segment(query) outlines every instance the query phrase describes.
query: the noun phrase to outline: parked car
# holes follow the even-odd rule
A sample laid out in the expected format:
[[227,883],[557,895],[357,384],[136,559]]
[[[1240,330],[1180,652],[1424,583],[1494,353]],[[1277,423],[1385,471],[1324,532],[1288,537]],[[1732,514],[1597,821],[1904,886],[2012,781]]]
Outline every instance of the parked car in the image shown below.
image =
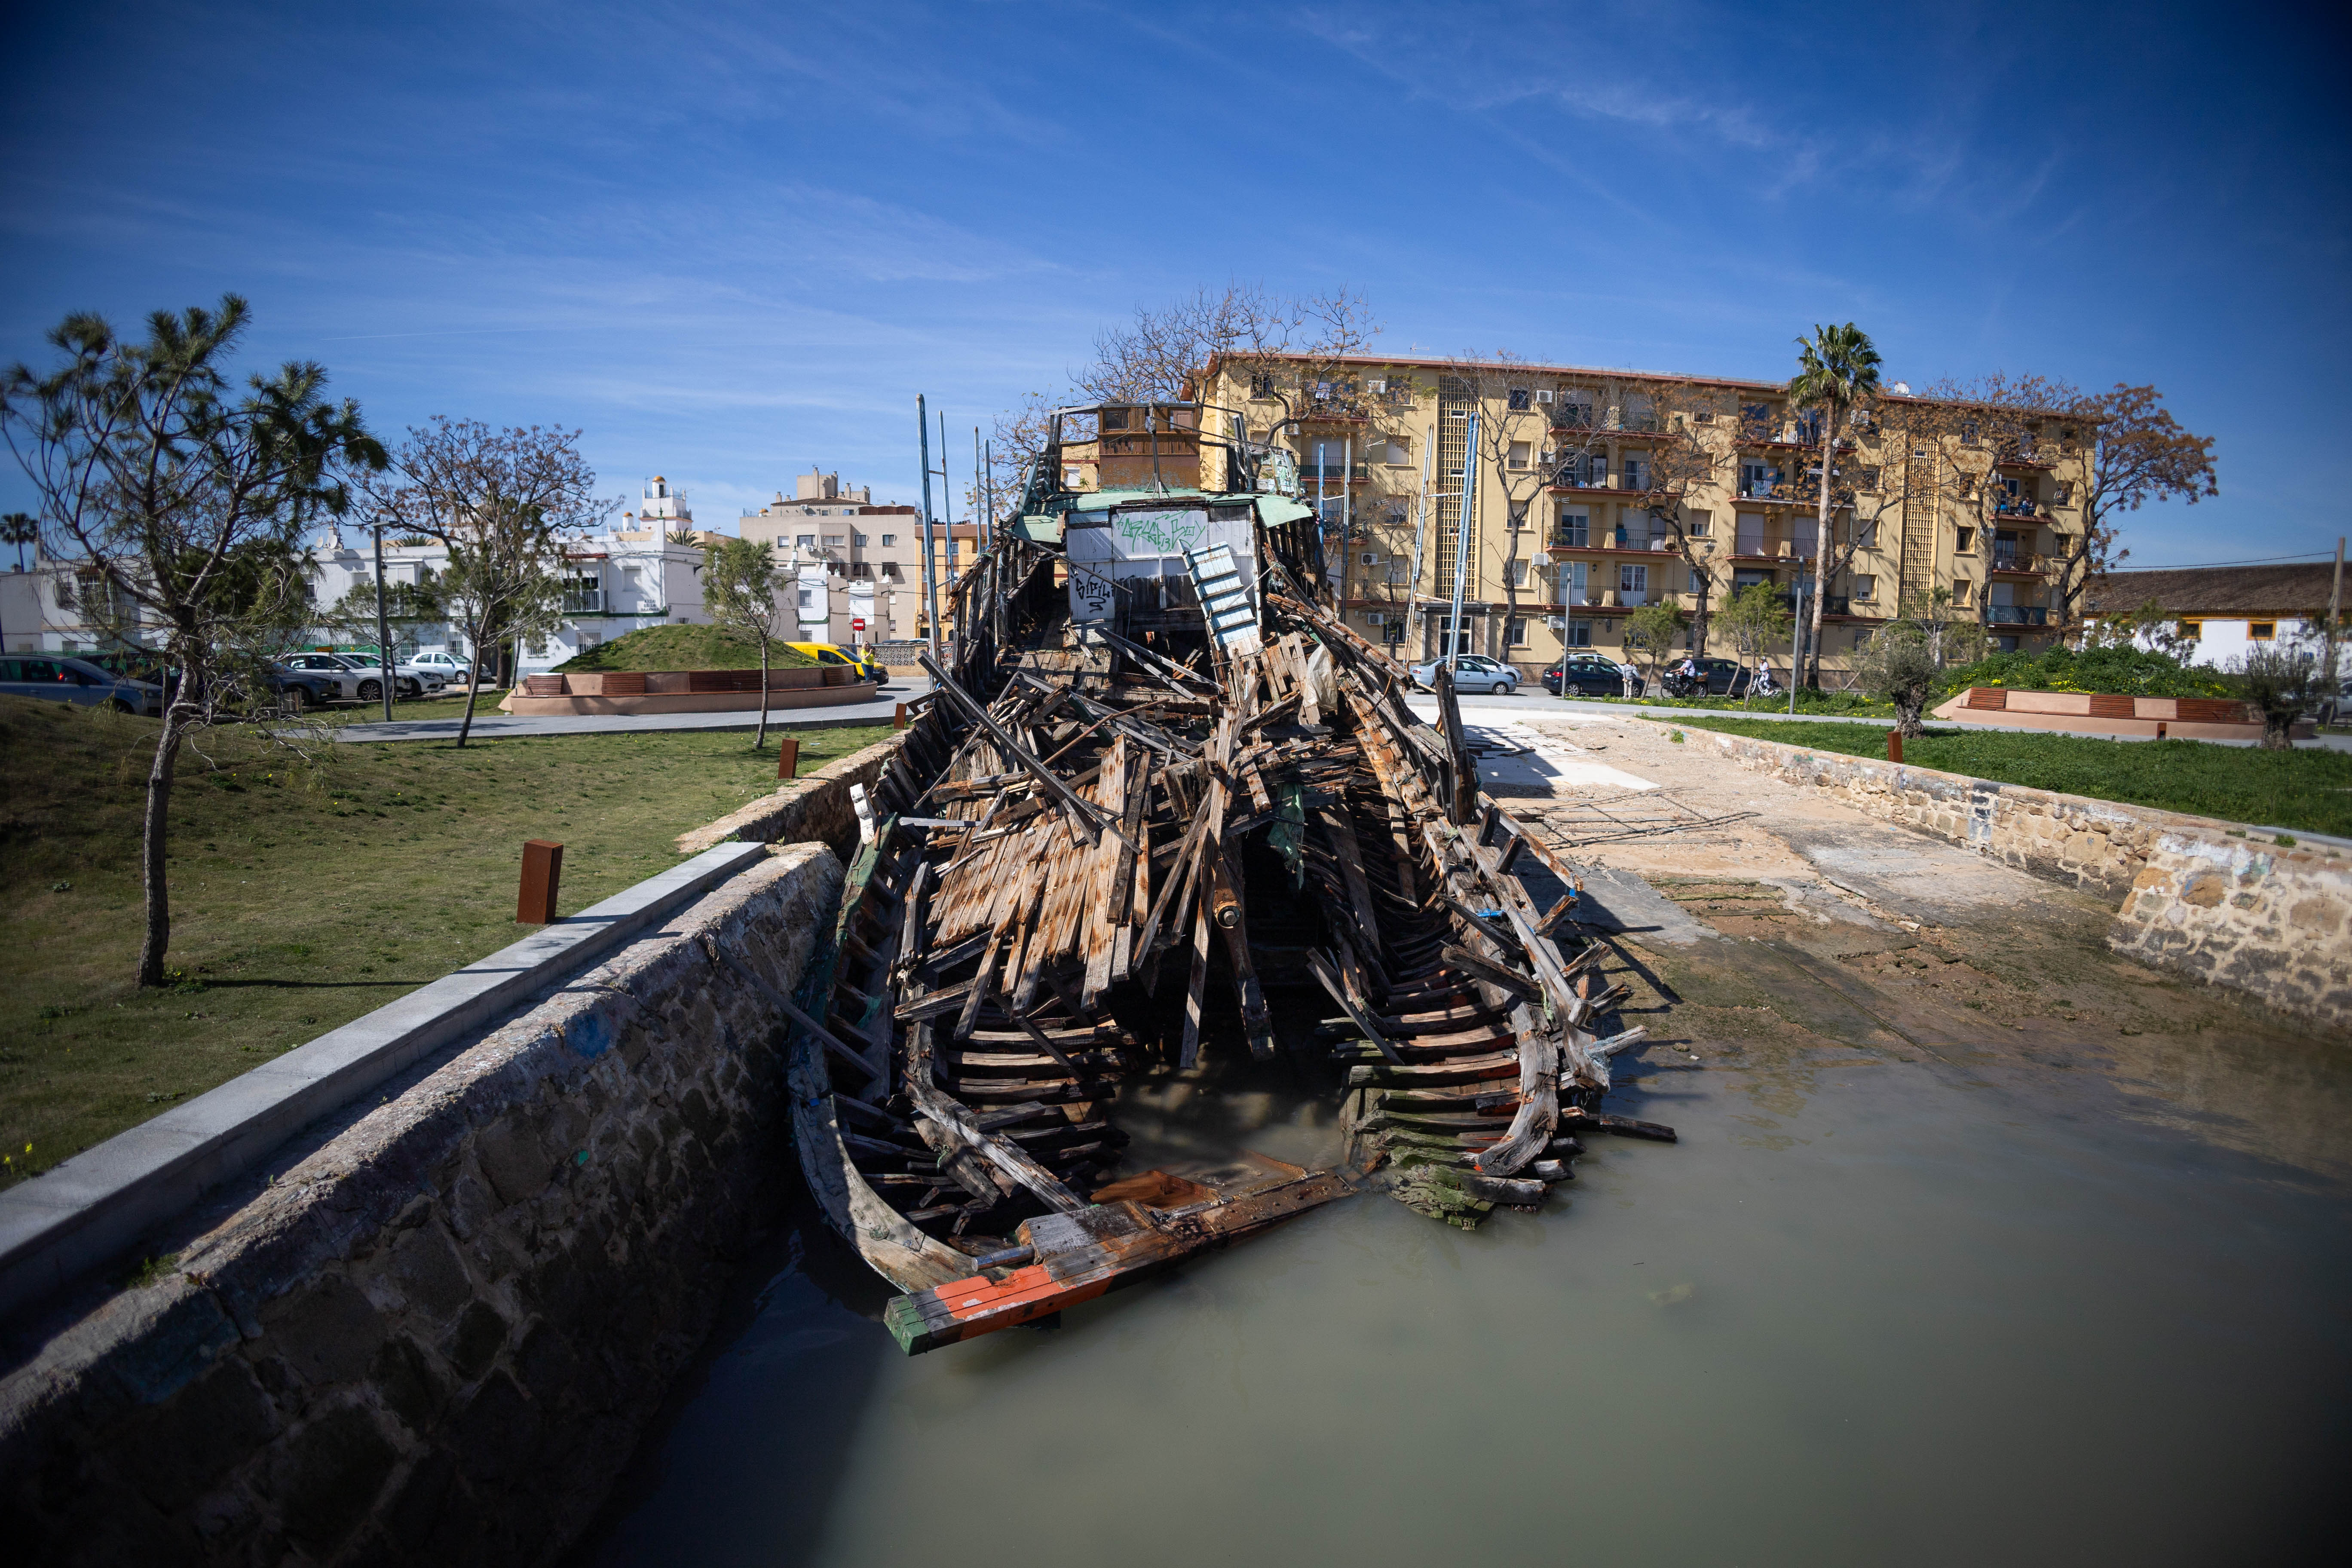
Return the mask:
[[1692,661],[1696,667],[1696,678],[1682,674],[1680,660],[1670,667],[1662,682],[1666,692],[1674,697],[1687,697],[1701,694],[1738,697],[1744,695],[1753,679],[1753,673],[1735,660],[1717,658],[1706,658]]
[[[396,698],[414,698],[438,693],[447,683],[437,670],[425,668],[408,661],[396,659],[393,666],[394,690]],[[382,667],[372,649],[335,655],[360,674],[363,682],[372,675],[381,679]]]
[[296,713],[311,707],[323,706],[340,697],[341,685],[338,674],[313,668],[298,668],[275,661],[264,665],[261,674],[268,690],[278,699],[278,707]]
[[[317,674],[339,676],[337,700],[373,702],[382,700],[384,676],[381,667],[365,658],[313,651],[284,654],[278,661],[290,668]],[[407,665],[395,664],[393,674],[393,689],[395,698],[414,698],[438,691],[445,683],[437,672],[429,673]]]
[[878,659],[868,649],[846,648],[830,643],[790,642],[784,646],[813,658],[821,666],[848,665],[857,671],[855,679],[882,684],[887,681],[887,673]]
[[1624,682],[1627,667],[1597,653],[1574,653],[1544,672],[1542,682],[1551,695],[1622,696],[1625,689]]
[[[287,669],[314,677],[331,685],[326,700],[359,700],[359,679],[352,665],[337,656],[322,652],[292,652],[282,655],[277,663]],[[380,688],[373,694],[380,698]]]
[[[1455,691],[1505,695],[1516,692],[1521,678],[1517,668],[1484,656],[1462,655],[1455,658],[1453,678]],[[1410,674],[1416,684],[1433,691],[1437,670],[1445,661],[1442,656],[1411,667]]]
[[83,705],[111,707],[120,711],[161,717],[165,694],[160,685],[119,675],[86,659],[68,656],[19,654],[0,658],[0,694],[64,701]]
[[407,664],[421,672],[437,674],[446,685],[462,687],[471,683],[472,672],[470,659],[448,650],[429,650],[419,654]]

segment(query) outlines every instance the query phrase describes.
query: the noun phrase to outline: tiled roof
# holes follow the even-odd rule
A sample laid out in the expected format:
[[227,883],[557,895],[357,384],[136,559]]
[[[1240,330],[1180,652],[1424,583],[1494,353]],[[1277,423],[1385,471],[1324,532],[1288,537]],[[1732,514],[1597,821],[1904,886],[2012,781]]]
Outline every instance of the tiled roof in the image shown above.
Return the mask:
[[2323,616],[2328,601],[2334,568],[2331,563],[2236,567],[2211,567],[2116,572],[2092,581],[2085,608],[2092,614],[2128,613],[2153,599],[2165,611],[2174,615]]

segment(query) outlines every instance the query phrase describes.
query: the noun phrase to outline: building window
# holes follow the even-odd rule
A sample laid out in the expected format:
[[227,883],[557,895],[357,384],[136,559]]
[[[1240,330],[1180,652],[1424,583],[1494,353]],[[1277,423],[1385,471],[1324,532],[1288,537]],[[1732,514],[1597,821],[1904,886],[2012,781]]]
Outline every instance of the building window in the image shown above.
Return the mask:
[[1507,584],[1514,588],[1525,587],[1528,579],[1528,564],[1527,561],[1515,559],[1506,563],[1505,570]]
[[1521,647],[1528,646],[1528,618],[1521,616],[1506,617],[1506,642],[1507,647]]
[[1391,436],[1385,438],[1385,445],[1376,445],[1375,458],[1390,466],[1408,466],[1412,463],[1410,437]]
[[1686,522],[1685,529],[1688,536],[1694,539],[1706,539],[1710,537],[1711,528],[1711,514],[1694,514]]
[[1852,598],[1860,601],[1874,600],[1875,576],[1872,574],[1856,574],[1852,579]]
[[1975,530],[1969,526],[1958,527],[1955,549],[1957,553],[1967,554],[1972,552],[1975,540]]
[[1881,481],[1881,468],[1874,466],[1859,467],[1857,477],[1857,488],[1864,491],[1874,491],[1879,489]]
[[1855,543],[1858,549],[1877,549],[1878,524],[1874,521],[1859,524],[1856,529]]
[[1571,605],[1590,603],[1589,589],[1589,563],[1582,562],[1560,563],[1558,571],[1558,589],[1560,602]]
[[1529,467],[1531,459],[1531,447],[1528,441],[1513,441],[1508,444],[1507,454],[1507,466],[1515,469],[1524,469]]
[[1515,387],[1508,390],[1507,400],[1507,407],[1513,411],[1522,411],[1529,409],[1532,405],[1532,393],[1530,389]]
[[843,535],[824,535],[824,544],[829,548],[838,548],[844,543]]
[[2201,622],[2194,619],[2184,619],[2178,624],[2178,635],[2182,640],[2195,642],[2201,641]]
[[2272,621],[2251,621],[2248,626],[2248,640],[2263,642],[2274,640],[2275,636],[2275,623]]
[[1955,579],[1953,586],[1953,602],[1955,605],[1965,606],[1970,603],[1971,582],[1966,579]]
[[1648,589],[1648,568],[1646,564],[1621,563],[1619,570],[1619,587],[1621,594],[1630,598],[1634,595],[1646,596]]
[[1570,647],[1589,647],[1592,646],[1592,623],[1589,620],[1570,620],[1563,635],[1564,646]]
[[866,534],[853,532],[852,537],[855,548],[866,548],[870,542],[869,537]]
[[1507,529],[1514,531],[1525,530],[1528,526],[1527,509],[1526,503],[1521,502],[1511,505],[1507,521]]
[[799,534],[796,539],[798,547],[807,549],[814,549],[816,544],[817,536],[814,534]]
[[1561,510],[1558,518],[1558,530],[1555,540],[1556,544],[1570,547],[1586,547],[1589,542],[1590,518],[1587,512]]
[[1649,487],[1650,463],[1643,459],[1628,457],[1622,460],[1621,488],[1629,490],[1646,490]]

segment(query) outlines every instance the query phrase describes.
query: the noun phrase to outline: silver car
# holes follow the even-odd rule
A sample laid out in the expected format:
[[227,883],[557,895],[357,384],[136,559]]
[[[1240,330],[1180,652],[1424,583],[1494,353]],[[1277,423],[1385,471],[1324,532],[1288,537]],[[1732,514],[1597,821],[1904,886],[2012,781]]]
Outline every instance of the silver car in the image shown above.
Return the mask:
[[[1455,658],[1453,679],[1456,692],[1483,692],[1498,695],[1515,694],[1522,677],[1515,668],[1484,656],[1462,655]],[[1437,670],[1445,661],[1442,657],[1411,667],[1410,673],[1415,683],[1433,691]]]
[[0,657],[0,694],[69,702],[161,717],[165,693],[161,686],[117,675],[91,662],[64,655],[20,654]]

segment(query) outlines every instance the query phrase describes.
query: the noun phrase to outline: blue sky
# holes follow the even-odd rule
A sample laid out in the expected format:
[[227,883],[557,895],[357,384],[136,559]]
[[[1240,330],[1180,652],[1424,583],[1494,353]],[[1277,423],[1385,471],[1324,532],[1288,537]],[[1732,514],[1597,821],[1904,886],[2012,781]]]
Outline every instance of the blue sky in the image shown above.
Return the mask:
[[1230,278],[1299,292],[1345,284],[1370,296],[1393,352],[1510,351],[1539,360],[1769,377],[1790,374],[1792,338],[1816,321],[1854,319],[1912,384],[1998,370],[2158,384],[2190,427],[2220,437],[2221,498],[2134,519],[2135,565],[2322,554],[2351,526],[2340,463],[2351,257],[2342,29],[2319,8],[1936,6],[938,5],[604,6],[475,3],[460,6],[86,5],[18,14],[5,62],[0,358],[41,357],[40,332],[73,308],[136,316],[242,291],[257,309],[256,358],[317,357],[385,432],[436,414],[574,426],[613,494],[665,473],[719,527],[814,463],[911,500],[915,393],[945,408],[964,473],[971,428],[1029,391],[1055,391],[1106,320]]

